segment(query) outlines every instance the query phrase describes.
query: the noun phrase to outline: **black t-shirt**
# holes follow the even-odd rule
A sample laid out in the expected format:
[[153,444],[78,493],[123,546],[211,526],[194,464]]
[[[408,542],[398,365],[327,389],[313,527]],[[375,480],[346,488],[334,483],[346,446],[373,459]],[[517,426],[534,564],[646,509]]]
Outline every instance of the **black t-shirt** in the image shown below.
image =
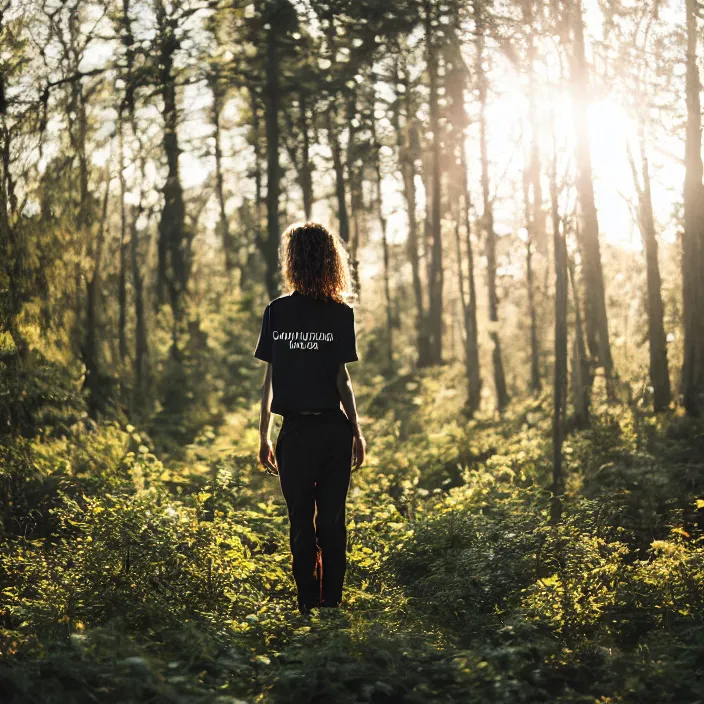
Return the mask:
[[333,301],[320,301],[296,292],[272,300],[264,311],[260,336],[254,357],[272,363],[272,381],[273,393],[271,411],[282,416],[291,411],[340,409],[340,398],[336,383],[336,378],[340,363],[358,361],[353,310],[348,304]]

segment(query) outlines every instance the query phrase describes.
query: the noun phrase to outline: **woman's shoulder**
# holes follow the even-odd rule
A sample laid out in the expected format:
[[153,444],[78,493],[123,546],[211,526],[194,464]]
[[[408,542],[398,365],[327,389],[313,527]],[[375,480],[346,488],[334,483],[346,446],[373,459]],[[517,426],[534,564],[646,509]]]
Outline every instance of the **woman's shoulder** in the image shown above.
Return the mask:
[[339,301],[331,300],[328,304],[335,317],[343,320],[354,319],[354,307],[352,303],[343,300]]
[[291,294],[283,294],[275,298],[271,299],[267,305],[267,308],[271,308],[280,306],[280,305],[284,304],[291,299]]
[[272,311],[277,310],[286,311],[289,306],[303,305],[307,307],[313,305],[317,308],[320,306],[331,311],[335,311],[335,314],[340,314],[344,317],[350,316],[354,317],[355,302],[352,298],[348,298],[337,300],[331,298],[324,300],[314,299],[294,291],[293,293],[287,293],[270,300],[265,309]]

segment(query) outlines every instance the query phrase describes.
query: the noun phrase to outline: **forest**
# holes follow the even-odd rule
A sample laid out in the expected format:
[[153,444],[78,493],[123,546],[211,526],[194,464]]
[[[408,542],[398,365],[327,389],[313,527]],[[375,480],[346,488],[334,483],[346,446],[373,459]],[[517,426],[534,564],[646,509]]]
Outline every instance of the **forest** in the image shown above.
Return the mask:
[[[463,703],[695,704],[704,689],[704,196],[701,108],[704,6],[693,0],[0,0],[0,702],[18,704]],[[265,305],[283,293],[279,259],[282,232],[293,222],[318,221],[340,237],[350,265],[359,361],[349,365],[367,445],[367,460],[352,477],[347,503],[347,569],[344,607],[301,615],[295,607],[286,507],[279,484],[258,462],[258,419],[264,364],[253,357]]]

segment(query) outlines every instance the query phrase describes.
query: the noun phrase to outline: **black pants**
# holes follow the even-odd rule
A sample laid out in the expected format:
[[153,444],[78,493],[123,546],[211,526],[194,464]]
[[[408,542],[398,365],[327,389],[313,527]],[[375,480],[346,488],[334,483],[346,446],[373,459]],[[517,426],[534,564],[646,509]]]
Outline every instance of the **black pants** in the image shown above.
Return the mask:
[[276,444],[275,452],[283,494],[287,505],[290,527],[290,544],[293,574],[296,584],[299,609],[314,605],[337,606],[341,599],[346,565],[346,532],[345,503],[350,480],[352,453],[352,425],[340,408],[318,414],[285,414]]

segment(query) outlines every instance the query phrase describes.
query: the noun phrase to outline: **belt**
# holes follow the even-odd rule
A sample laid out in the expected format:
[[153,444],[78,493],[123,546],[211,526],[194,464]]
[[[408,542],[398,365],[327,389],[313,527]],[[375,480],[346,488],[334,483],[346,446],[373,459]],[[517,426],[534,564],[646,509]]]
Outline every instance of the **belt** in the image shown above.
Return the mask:
[[330,408],[316,411],[308,410],[292,410],[285,413],[283,417],[285,418],[290,417],[297,417],[303,415],[318,415],[316,416],[325,415],[337,415],[335,414],[345,415],[341,409]]

